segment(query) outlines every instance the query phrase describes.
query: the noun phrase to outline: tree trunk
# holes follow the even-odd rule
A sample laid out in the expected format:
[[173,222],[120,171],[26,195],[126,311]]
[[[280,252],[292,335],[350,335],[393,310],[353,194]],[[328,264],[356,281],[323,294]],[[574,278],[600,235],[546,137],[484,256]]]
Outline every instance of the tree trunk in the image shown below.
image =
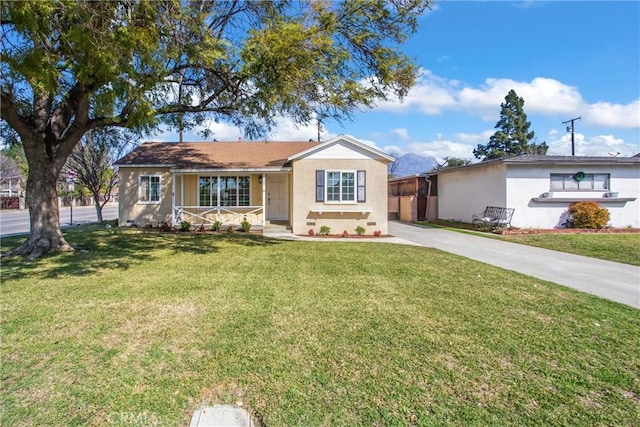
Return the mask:
[[100,203],[100,195],[94,193],[93,196],[96,213],[97,221],[102,223],[103,219],[102,210],[103,206],[105,206]]
[[30,217],[30,234],[26,242],[20,246],[2,255],[4,256],[15,255],[27,255],[28,260],[33,260],[43,254],[59,251],[68,251],[73,249],[65,240],[60,230],[58,195],[57,190],[57,181],[60,168],[55,165],[61,160],[51,160],[42,155],[37,159],[31,159],[26,191],[26,202]]

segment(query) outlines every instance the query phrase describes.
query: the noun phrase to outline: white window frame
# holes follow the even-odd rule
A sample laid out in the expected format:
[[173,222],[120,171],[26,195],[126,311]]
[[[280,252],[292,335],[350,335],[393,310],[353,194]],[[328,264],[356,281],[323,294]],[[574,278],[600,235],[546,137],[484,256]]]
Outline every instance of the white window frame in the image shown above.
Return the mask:
[[[197,207],[246,207],[251,206],[252,194],[252,182],[251,175],[198,175],[197,200]],[[234,205],[223,205],[219,203],[222,201],[220,192],[221,186],[221,181],[226,178],[236,178],[236,203],[239,203],[240,199],[240,178],[247,178],[249,185],[249,190],[247,204],[243,205],[238,204]],[[211,191],[211,195],[216,194],[216,198],[211,200],[211,205],[205,206],[201,205],[200,191],[200,187],[199,183],[201,178],[216,179],[216,191]]]
[[[576,173],[550,173],[549,191],[560,192],[572,192],[583,191],[587,192],[592,191],[605,192],[610,191],[611,184],[610,180],[611,178],[609,173],[585,173],[585,178],[581,181],[576,181],[573,177]],[[604,182],[603,188],[595,188],[597,182]],[[576,186],[567,188],[566,182],[576,183]],[[562,188],[559,188],[556,184],[554,187],[554,183],[558,183],[562,182]],[[604,178],[604,180],[597,181],[595,177]],[[561,177],[563,181],[559,181]]]
[[[162,176],[157,174],[143,174],[138,176],[138,204],[162,204]],[[152,186],[152,178],[158,178],[158,200],[152,200],[152,193],[153,195]],[[144,178],[149,178],[148,189],[148,200],[142,200],[143,191],[142,188],[142,182]]]
[[[324,204],[350,204],[357,205],[358,195],[358,175],[357,170],[325,170],[324,183]],[[328,175],[331,173],[340,173],[339,184],[339,194],[340,200],[329,200],[329,192]],[[353,186],[353,200],[343,200],[343,188],[342,184],[343,180],[342,176],[347,173],[353,174],[354,183]]]

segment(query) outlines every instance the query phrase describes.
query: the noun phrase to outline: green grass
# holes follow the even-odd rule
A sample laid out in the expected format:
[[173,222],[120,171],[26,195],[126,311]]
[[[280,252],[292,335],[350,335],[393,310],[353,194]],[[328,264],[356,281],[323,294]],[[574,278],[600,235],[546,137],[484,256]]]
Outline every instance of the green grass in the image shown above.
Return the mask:
[[422,221],[416,223],[420,225],[442,227],[457,231],[499,239],[512,242],[601,259],[628,264],[640,266],[640,233],[586,233],[564,234],[523,234],[501,235],[490,233],[488,229],[483,229],[471,224],[455,222],[439,221],[435,223]]
[[549,249],[586,256],[633,265],[640,266],[640,233],[619,234],[612,233],[610,234],[553,234],[509,235],[500,236],[503,240]]
[[[66,233],[68,240],[85,250],[44,257],[30,264],[16,258],[2,259],[1,318],[2,401],[1,426],[56,425],[188,425],[192,411],[204,405],[242,402],[263,426],[396,425],[636,425],[640,415],[640,318],[636,309],[432,249],[370,242],[280,241],[240,234],[224,236],[155,233],[132,229],[100,229],[96,226],[75,229]],[[19,240],[3,239],[4,250]]]

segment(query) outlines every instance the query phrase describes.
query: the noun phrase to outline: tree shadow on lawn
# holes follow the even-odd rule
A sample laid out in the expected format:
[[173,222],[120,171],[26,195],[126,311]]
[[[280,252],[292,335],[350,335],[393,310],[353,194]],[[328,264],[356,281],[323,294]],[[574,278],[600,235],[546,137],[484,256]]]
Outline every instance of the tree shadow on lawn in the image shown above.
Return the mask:
[[[112,269],[125,270],[132,266],[162,258],[161,251],[169,249],[173,254],[210,254],[217,253],[223,245],[261,246],[279,244],[278,240],[255,235],[235,233],[231,234],[163,233],[156,230],[127,229],[119,228],[105,229],[103,225],[90,225],[67,230],[63,233],[67,241],[74,247],[76,251],[46,254],[31,263],[23,257],[15,256],[2,259],[2,278],[4,282],[12,279],[16,280],[24,278],[39,279],[58,278],[64,276],[84,276],[93,274],[99,271]],[[20,244],[24,236],[2,239],[2,250]]]

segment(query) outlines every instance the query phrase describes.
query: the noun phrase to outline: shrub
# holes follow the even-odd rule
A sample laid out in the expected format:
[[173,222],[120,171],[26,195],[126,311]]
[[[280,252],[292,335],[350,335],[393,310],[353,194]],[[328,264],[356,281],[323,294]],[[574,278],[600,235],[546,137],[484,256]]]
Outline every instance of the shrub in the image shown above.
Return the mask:
[[376,237],[381,237],[382,235],[380,230],[375,230],[377,231],[374,231],[373,235]]
[[186,221],[181,221],[180,226],[180,230],[185,232],[190,230],[191,224],[190,222]]
[[324,235],[328,235],[330,232],[330,227],[325,225],[323,226],[321,226],[320,229],[319,234]]
[[348,230],[344,230],[342,234],[342,237],[349,237],[349,233],[346,231]]
[[241,227],[241,230],[244,232],[249,232],[251,228],[251,223],[246,219],[242,219],[244,220],[240,223]]
[[313,229],[309,229],[308,231],[308,235],[310,236],[314,236],[315,234],[314,230]]
[[163,222],[160,226],[160,230],[164,232],[166,232],[171,231],[171,227],[167,222]]
[[211,228],[212,231],[220,231],[222,226],[222,223],[219,221],[214,221]]
[[358,235],[363,235],[366,231],[367,230],[363,227],[361,226],[357,226],[355,230]]
[[198,228],[198,232],[204,232],[205,230],[204,224],[201,224]]
[[570,227],[575,228],[580,228],[597,229],[606,227],[606,226],[610,219],[610,215],[608,210],[600,206],[597,202],[589,201],[575,202],[570,206],[568,210],[570,217]]

